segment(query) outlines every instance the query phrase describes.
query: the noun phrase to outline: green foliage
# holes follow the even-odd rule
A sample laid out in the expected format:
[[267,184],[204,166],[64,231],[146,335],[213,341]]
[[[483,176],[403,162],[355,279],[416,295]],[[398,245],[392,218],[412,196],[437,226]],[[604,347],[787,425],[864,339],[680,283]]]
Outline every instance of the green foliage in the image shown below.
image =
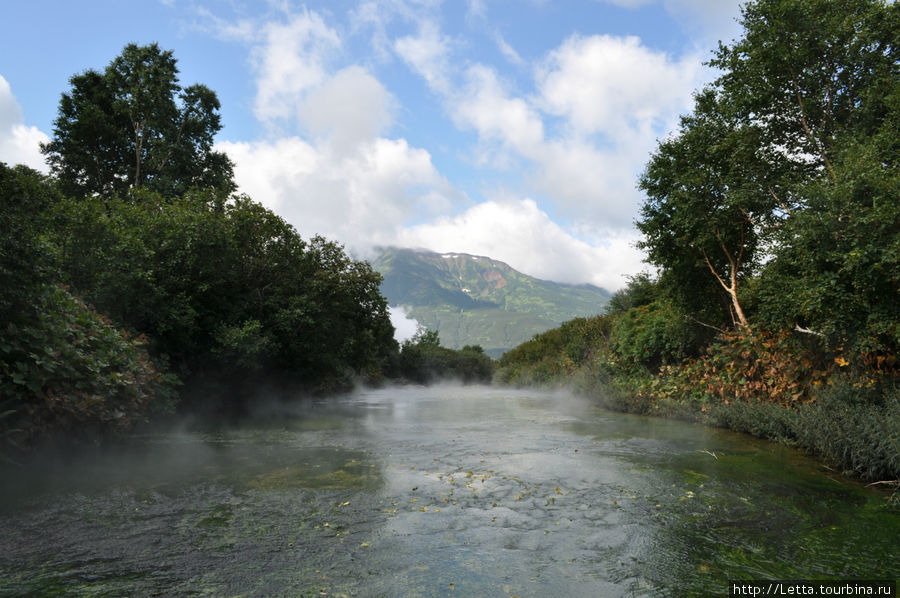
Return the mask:
[[605,348],[610,330],[610,319],[603,316],[597,316],[590,318],[576,318],[564,323],[559,327],[534,336],[531,340],[521,344],[503,355],[499,362],[499,378],[506,383],[525,384],[547,384],[558,382],[564,377],[573,373],[580,367],[593,365]]
[[59,257],[71,285],[99,309],[136,332],[148,335],[155,353],[165,355],[181,377],[203,374],[243,380],[250,385],[265,374],[321,389],[347,385],[356,374],[378,376],[395,346],[385,300],[378,291],[380,278],[367,263],[350,260],[341,247],[318,237],[306,243],[286,221],[244,196],[227,199],[216,191],[197,191],[175,199],[144,192],[138,194],[140,201],[86,199],[61,203],[59,210]]
[[398,361],[398,372],[403,378],[423,384],[440,380],[454,380],[466,383],[489,383],[493,377],[494,363],[479,346],[467,346],[460,350],[454,350],[441,346],[438,332],[420,328],[412,339],[405,341],[402,345]]
[[900,145],[900,111],[895,111],[881,134],[863,142],[850,144],[835,160],[836,183],[823,181],[810,185],[808,207],[787,221],[779,237],[779,259],[768,265],[761,278],[759,297],[761,309],[771,326],[803,326],[824,335],[830,347],[844,346],[860,353],[875,351],[896,354],[900,349],[900,212],[898,205],[900,182],[897,166],[897,149]]
[[647,250],[648,261],[666,271],[680,294],[701,305],[715,303],[724,290],[732,306],[734,322],[747,325],[738,293],[739,285],[756,263],[764,229],[774,218],[774,193],[779,186],[765,160],[759,157],[757,149],[763,143],[760,130],[744,124],[727,110],[720,93],[710,87],[697,96],[694,112],[682,118],[680,135],[660,143],[641,178],[640,187],[647,194],[637,226],[644,236],[640,246]]
[[137,421],[144,421],[153,413],[171,411],[174,406],[172,379],[161,374],[153,366],[140,338],[134,339],[114,327],[111,322],[60,287],[47,286],[44,295],[34,307],[35,319],[21,324],[7,323],[0,346],[0,395],[7,397],[6,405],[16,414],[9,421],[13,431],[7,438],[17,444],[27,444],[47,436],[67,435],[98,440],[104,433],[128,431]]
[[[744,7],[744,38],[720,48],[711,64],[724,73],[697,97],[693,114],[683,117],[680,134],[659,144],[640,182],[647,196],[638,225],[645,236],[643,244],[674,299],[703,321],[713,313],[715,288],[729,296],[733,320],[746,327],[752,315],[745,312],[747,280],[759,272],[761,251],[767,256],[766,276],[752,287],[761,293],[762,321],[781,318],[781,324],[817,325],[832,339],[864,337],[869,345],[884,344],[897,330],[897,313],[877,298],[897,295],[893,246],[896,242],[897,60],[897,34],[900,12],[896,4],[872,0],[854,0],[848,3],[831,0],[757,0]],[[720,318],[709,323],[721,327],[729,322]],[[886,263],[877,255],[888,250]]]
[[[358,376],[377,381],[398,357],[379,275],[366,263],[350,259],[339,245],[318,237],[305,242],[285,220],[244,196],[232,196],[232,167],[226,156],[210,149],[220,125],[216,94],[200,85],[181,88],[172,52],[131,44],[101,73],[89,71],[71,78],[72,92],[63,95],[52,141],[43,147],[55,178],[48,179],[29,169],[0,167],[0,368],[0,439],[20,444],[64,433],[96,439],[173,408],[177,382],[188,381],[189,389],[239,404],[265,383],[323,391],[349,387]],[[459,371],[474,371],[485,355],[468,349],[463,356],[473,362]],[[149,358],[172,369],[162,374]]]
[[172,407],[172,380],[160,374],[150,361],[141,339],[132,339],[78,298],[56,284],[60,274],[44,235],[50,219],[47,212],[59,198],[42,175],[23,167],[9,168],[0,163],[0,228],[10,233],[0,237],[0,411],[0,436],[7,442],[22,445],[63,432],[86,436],[124,430],[156,411],[166,411]]
[[123,194],[130,189],[146,188],[169,195],[183,193],[192,187],[234,189],[231,163],[225,154],[212,150],[213,138],[220,128],[219,103],[215,93],[203,85],[179,86],[176,62],[171,51],[162,51],[155,43],[148,46],[127,45],[102,73],[90,70],[70,78],[71,92],[62,94],[52,140],[41,148],[65,193],[81,198],[97,194],[107,198]]
[[605,312],[611,314],[623,313],[632,308],[646,305],[657,299],[661,293],[657,283],[648,272],[643,272],[629,278],[626,287],[614,293],[610,299]]
[[878,0],[755,0],[743,8],[744,36],[732,45],[720,47],[711,65],[724,72],[716,83],[726,95],[730,106],[742,119],[762,125],[767,149],[778,149],[781,164],[789,163],[801,182],[811,178],[834,177],[833,163],[845,139],[870,135],[881,126],[887,109],[887,99],[896,91],[897,37],[900,26],[900,8],[895,3]]
[[635,307],[615,316],[610,335],[610,351],[625,363],[645,367],[654,371],[664,364],[678,363],[683,359],[697,352],[699,347],[699,335],[682,310],[661,299],[657,299],[648,304]]

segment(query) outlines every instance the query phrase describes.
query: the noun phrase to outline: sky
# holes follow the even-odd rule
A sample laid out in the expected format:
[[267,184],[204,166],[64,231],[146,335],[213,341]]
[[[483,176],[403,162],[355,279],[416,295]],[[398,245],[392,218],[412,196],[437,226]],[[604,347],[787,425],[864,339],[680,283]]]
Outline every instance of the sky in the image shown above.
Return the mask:
[[278,213],[306,237],[319,234],[343,244],[354,257],[369,258],[376,247],[389,245],[489,256],[530,275],[559,282],[595,284],[613,292],[627,284],[627,277],[644,270],[635,223],[643,199],[636,182],[659,140],[675,132],[679,115],[691,111],[693,94],[716,75],[705,63],[720,42],[739,38],[739,0],[344,0],[297,2],[286,0],[93,0],[81,3],[64,0],[3,1],[0,23],[0,162],[25,164],[47,172],[38,144],[51,137],[61,94],[69,90],[69,77],[89,69],[101,71],[130,43],[159,45],[175,54],[182,86],[200,82],[215,91],[221,101],[222,127],[215,146],[233,159],[238,189]]

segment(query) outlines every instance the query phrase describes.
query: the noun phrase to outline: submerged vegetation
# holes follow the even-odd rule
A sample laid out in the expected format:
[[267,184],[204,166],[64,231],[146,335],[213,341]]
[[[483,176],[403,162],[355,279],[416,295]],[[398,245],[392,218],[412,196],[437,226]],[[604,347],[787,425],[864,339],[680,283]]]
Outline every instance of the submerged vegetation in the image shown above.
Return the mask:
[[710,64],[720,70],[720,77],[697,95],[693,112],[683,117],[678,134],[659,143],[639,183],[647,196],[637,225],[645,237],[641,244],[657,273],[639,275],[611,299],[606,315],[573,320],[506,353],[500,363],[499,379],[509,383],[575,383],[584,390],[603,391],[620,410],[687,417],[795,444],[871,481],[899,484],[900,474],[900,178],[897,171],[900,124],[897,37],[900,26],[900,6],[877,0],[831,1],[757,0],[743,8],[744,37],[719,49]]

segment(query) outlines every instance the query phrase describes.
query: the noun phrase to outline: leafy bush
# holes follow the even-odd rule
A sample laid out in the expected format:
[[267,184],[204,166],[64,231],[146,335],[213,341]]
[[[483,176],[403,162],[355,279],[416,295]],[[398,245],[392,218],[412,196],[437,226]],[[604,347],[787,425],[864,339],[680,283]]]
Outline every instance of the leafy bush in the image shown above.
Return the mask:
[[122,431],[154,412],[171,410],[173,397],[171,381],[156,370],[143,346],[143,339],[133,339],[84,302],[55,283],[61,276],[46,236],[50,220],[48,212],[59,199],[52,186],[38,172],[22,167],[10,168],[0,164],[0,243],[0,401],[0,436],[5,442],[22,446],[43,438],[58,436],[61,432],[84,437]]
[[133,339],[83,302],[58,286],[48,286],[28,318],[6,324],[0,344],[0,395],[6,398],[2,407],[8,413],[0,423],[7,441],[20,446],[64,433],[68,436],[97,439],[108,433],[122,432],[155,413],[171,411],[174,407],[172,380],[155,369],[140,338]]
[[576,318],[564,323],[558,328],[536,335],[532,339],[505,353],[499,361],[499,379],[506,383],[521,384],[546,384],[561,380],[564,376],[572,374],[585,364],[593,363],[599,356],[606,344],[611,321],[605,316],[595,316],[590,318]]
[[615,316],[610,335],[610,350],[619,358],[629,365],[639,365],[654,371],[664,364],[679,362],[697,351],[698,338],[683,311],[663,300],[657,299],[647,304],[631,308]]

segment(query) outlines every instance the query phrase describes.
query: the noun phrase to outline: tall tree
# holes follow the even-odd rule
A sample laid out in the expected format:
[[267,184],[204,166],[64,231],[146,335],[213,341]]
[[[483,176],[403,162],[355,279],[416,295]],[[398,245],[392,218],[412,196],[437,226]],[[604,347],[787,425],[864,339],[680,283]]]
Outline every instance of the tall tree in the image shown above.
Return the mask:
[[775,195],[769,191],[778,185],[771,178],[768,161],[759,153],[760,133],[758,128],[744,125],[735,119],[722,104],[719,93],[711,87],[698,95],[694,113],[681,119],[682,130],[678,136],[660,143],[640,180],[640,188],[648,194],[637,226],[645,236],[641,246],[648,251],[648,260],[690,287],[685,293],[695,295],[694,304],[703,304],[702,296],[713,297],[716,287],[727,295],[733,322],[740,326],[750,325],[740,298],[741,283],[752,271],[757,260],[761,242],[777,215],[773,207]]
[[193,186],[233,189],[233,166],[225,154],[212,150],[213,137],[220,129],[219,100],[213,91],[200,84],[183,88],[179,85],[177,63],[171,51],[162,51],[155,43],[147,46],[129,45],[100,74],[92,69],[71,78],[71,92],[62,94],[58,116],[54,123],[54,139],[41,147],[64,192],[80,197],[97,194],[107,196],[142,187],[165,194],[181,194]]
[[887,109],[886,101],[896,83],[897,61],[897,39],[900,28],[900,6],[883,0],[756,0],[743,8],[744,36],[731,46],[721,46],[710,64],[724,72],[717,82],[735,113],[746,122],[753,122],[765,131],[767,145],[779,149],[784,160],[789,160],[808,177],[822,176],[835,177],[834,163],[842,138],[859,133],[870,133],[879,128]]
[[[868,139],[883,135],[897,94],[897,38],[900,27],[900,9],[896,3],[874,0],[755,0],[743,8],[744,37],[729,46],[721,46],[711,63],[723,73],[708,89],[698,95],[693,113],[683,118],[680,133],[660,143],[639,183],[647,195],[639,224],[650,261],[661,268],[661,279],[682,296],[694,296],[694,306],[702,305],[708,284],[717,285],[728,295],[735,322],[744,326],[750,321],[741,298],[743,283],[765,262],[770,272],[805,273],[805,267],[772,267],[775,263],[800,260],[827,270],[841,269],[835,259],[823,260],[797,249],[823,247],[808,235],[822,235],[828,227],[809,225],[839,217],[846,208],[855,171],[847,161],[852,146],[866,145]],[[891,170],[892,158],[886,155],[866,162],[868,169],[879,163]],[[856,193],[860,207],[879,203],[864,193]],[[846,284],[865,287],[861,277]],[[824,270],[815,280],[831,280]],[[844,207],[832,200],[843,195]],[[707,269],[706,284],[698,273]]]

